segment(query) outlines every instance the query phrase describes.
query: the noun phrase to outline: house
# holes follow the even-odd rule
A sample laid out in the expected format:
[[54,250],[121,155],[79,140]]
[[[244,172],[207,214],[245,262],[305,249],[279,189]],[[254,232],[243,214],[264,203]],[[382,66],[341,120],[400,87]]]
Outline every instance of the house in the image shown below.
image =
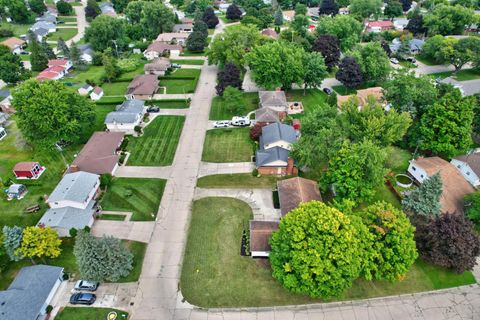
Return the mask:
[[183,51],[183,47],[180,45],[174,44],[170,44],[162,42],[154,41],[148,47],[143,53],[145,57],[147,60],[151,60],[164,56],[178,56]]
[[160,75],[162,76],[166,74],[165,73],[171,66],[169,59],[165,58],[156,58],[150,63],[145,64],[144,66],[144,70],[145,74],[149,74]]
[[[420,52],[421,51],[425,41],[421,39],[417,39],[416,38],[409,40],[404,40],[409,42],[410,48],[410,53],[412,54],[416,54]],[[390,45],[389,46],[392,52],[396,53],[400,47],[402,41],[398,38],[396,38],[392,40],[392,44]]]
[[48,31],[48,33],[50,33],[55,32],[57,27],[55,23],[44,21],[38,21],[34,23],[30,29],[31,31],[35,32],[35,30],[43,29]]
[[283,124],[277,122],[266,126],[262,128],[262,134],[259,143],[259,148],[256,152],[255,159],[255,164],[257,169],[260,174],[277,175],[296,175],[298,171],[294,163],[293,159],[289,157],[289,152],[294,141],[296,141],[296,133],[293,127]]
[[49,33],[50,32],[46,29],[42,28],[37,28],[39,29],[32,30],[33,34],[35,37],[37,41],[41,42],[45,36],[46,37]]
[[28,192],[26,186],[22,184],[11,184],[5,191],[5,192],[7,195],[7,200],[10,200],[8,201],[15,199],[19,200],[23,198],[26,194]]
[[173,33],[191,33],[193,30],[193,24],[175,24],[173,27]]
[[0,126],[0,141],[4,139],[7,135],[6,129],[2,126]]
[[271,236],[274,231],[278,230],[279,226],[279,221],[262,221],[250,220],[249,224],[250,236],[250,252],[252,258],[263,258],[268,257],[271,249],[269,242]]
[[14,176],[15,174],[16,179],[30,179],[34,180],[39,178],[43,173],[46,169],[47,168],[42,166],[37,162],[19,162],[14,166],[13,170]]
[[96,86],[90,94],[90,99],[94,101],[98,101],[99,100],[103,97],[104,93],[103,89],[97,86]]
[[373,32],[377,33],[382,31],[389,30],[393,28],[393,24],[392,21],[388,20],[384,20],[382,21],[370,21],[366,22],[365,27],[367,32]]
[[89,94],[89,92],[93,90],[93,87],[92,86],[88,84],[85,84],[82,86],[77,90],[80,95],[84,95],[84,96]]
[[99,191],[100,182],[99,175],[81,171],[77,171],[79,172],[67,173],[58,184],[48,198],[47,202],[50,208],[56,208],[71,207],[81,209],[85,209],[91,206],[91,202],[94,201]]
[[308,7],[307,10],[307,16],[310,17],[313,21],[317,21],[319,18],[319,8],[318,6],[316,7]]
[[107,129],[113,132],[122,132],[126,134],[135,134],[135,127],[139,125],[143,119],[145,112],[144,106],[145,102],[141,100],[134,100],[136,99],[124,101],[121,106],[117,106],[116,111],[108,113],[106,117],[105,122]]
[[47,307],[51,302],[63,280],[64,270],[62,267],[43,265],[35,265],[24,267],[16,274],[15,278],[7,290],[0,291],[0,314],[2,320],[33,320],[46,319]]
[[274,111],[279,113],[279,118],[283,119],[287,112],[288,106],[286,99],[285,92],[277,90],[279,91],[259,91],[259,108],[268,108]]
[[463,212],[464,202],[463,200],[466,195],[475,191],[473,187],[466,180],[453,164],[446,161],[438,157],[430,157],[426,158],[419,158],[411,161],[407,171],[415,180],[419,184],[423,183],[426,179],[437,173],[440,173],[443,185],[442,190],[442,194],[440,199],[441,211],[445,213]]
[[91,228],[94,222],[96,212],[95,203],[93,200],[86,209],[81,209],[73,207],[51,208],[46,211],[37,224],[37,226],[45,227],[49,227],[57,231],[59,237],[69,237],[71,229],[81,230],[87,227]]
[[283,19],[286,21],[293,21],[293,20],[295,16],[295,11],[293,10],[285,10],[287,11],[283,11]]
[[36,79],[40,81],[47,80],[58,80],[62,78],[66,75],[65,71],[67,71],[62,67],[58,66],[56,67],[48,68],[44,70],[37,75]]
[[81,53],[80,58],[87,63],[92,63],[93,59],[95,53],[90,44],[85,44],[81,45],[77,45],[77,47]]
[[174,32],[170,33],[163,33],[159,34],[155,41],[161,42],[169,44],[177,44],[183,46],[187,45],[186,44],[186,39],[188,38],[189,34],[184,32]]
[[337,95],[337,106],[340,112],[343,104],[349,101],[353,98],[358,104],[360,110],[368,101],[368,99],[374,99],[378,103],[382,105],[386,110],[388,105],[384,98],[383,93],[383,89],[380,87],[371,87],[373,88],[362,89],[357,91],[356,95],[351,95],[345,96]]
[[43,13],[43,15],[35,19],[37,21],[44,21],[49,23],[56,24],[57,22],[57,16],[54,14],[48,11],[47,11]]
[[451,160],[451,164],[455,166],[462,175],[472,186],[476,188],[480,187],[480,151],[476,149],[476,152],[467,155],[463,155],[456,157]]
[[351,12],[349,12],[349,8],[347,7],[341,7],[343,8],[339,8],[339,14],[342,15],[347,15]]
[[116,17],[117,15],[115,10],[111,3],[107,2],[104,2],[99,5],[101,12],[101,14],[108,15],[112,17]]
[[408,24],[409,20],[410,19],[402,18],[395,18],[393,21],[393,23],[395,30],[399,31],[403,31]]
[[147,100],[152,99],[154,94],[156,94],[159,85],[159,81],[157,76],[148,74],[149,75],[139,75],[134,78],[127,88],[126,99],[132,100],[134,99],[143,100]]
[[219,11],[226,13],[228,9],[228,7],[232,4],[226,3],[220,3],[218,6]]
[[299,177],[295,177],[277,182],[278,195],[280,204],[281,213],[282,217],[284,216],[292,210],[298,207],[300,204],[316,200],[317,201],[322,201],[321,195],[316,181],[311,180]]
[[12,98],[11,93],[9,90],[0,90],[0,110],[1,110],[5,112],[12,112],[11,105]]
[[15,37],[11,37],[1,42],[0,44],[6,46],[15,54],[19,54],[25,50],[23,50],[25,43],[25,41],[21,39]]
[[279,34],[274,30],[270,28],[266,28],[268,29],[263,29],[261,33],[263,35],[271,38],[276,40],[277,39],[279,38]]
[[48,60],[48,66],[49,68],[56,67],[60,67],[64,68],[66,72],[64,73],[68,73],[68,72],[73,66],[72,62],[70,60],[64,59],[51,59],[53,60]]
[[120,132],[95,132],[88,141],[74,160],[69,168],[69,172],[81,171],[99,175],[104,174],[109,174],[114,175],[118,165],[119,156],[118,151],[124,138],[124,133]]
[[268,108],[260,108],[262,109],[257,109],[255,112],[255,123],[257,124],[266,125],[277,122],[281,122],[279,117],[278,112]]

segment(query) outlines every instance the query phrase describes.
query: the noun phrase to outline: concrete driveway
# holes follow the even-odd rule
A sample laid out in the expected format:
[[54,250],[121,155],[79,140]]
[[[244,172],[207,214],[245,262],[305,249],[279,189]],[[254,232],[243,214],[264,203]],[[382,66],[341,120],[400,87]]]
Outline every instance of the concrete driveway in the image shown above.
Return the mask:
[[199,178],[204,176],[218,174],[224,174],[247,173],[251,173],[255,168],[254,162],[248,162],[226,163],[221,163],[201,162],[198,176]]
[[137,241],[147,243],[150,241],[150,238],[155,222],[151,221],[117,221],[105,220],[97,219],[94,223],[91,229],[91,234],[95,236],[100,237],[104,235],[108,236],[112,236],[116,238]]

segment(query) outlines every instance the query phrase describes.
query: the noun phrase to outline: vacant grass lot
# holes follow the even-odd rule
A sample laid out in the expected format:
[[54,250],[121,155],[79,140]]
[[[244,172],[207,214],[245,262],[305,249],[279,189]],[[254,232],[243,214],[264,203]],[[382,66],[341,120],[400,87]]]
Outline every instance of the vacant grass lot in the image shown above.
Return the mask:
[[161,108],[174,109],[178,109],[189,108],[190,104],[187,100],[183,99],[179,99],[171,100],[163,99],[165,100],[152,100],[146,101],[146,105],[155,105]]
[[128,313],[120,310],[108,308],[84,307],[64,307],[55,317],[56,320],[100,320],[107,319],[107,315],[112,311],[117,312],[117,319],[122,320],[128,318]]
[[205,61],[204,60],[194,59],[181,59],[179,60],[170,60],[171,63],[174,63],[182,65],[203,65]]
[[196,88],[199,76],[200,76],[201,70],[195,69],[178,69],[170,75],[160,78],[160,87],[166,87],[166,94],[182,94],[193,93]]
[[46,40],[53,41],[57,41],[60,37],[65,41],[69,40],[75,36],[78,32],[77,28],[76,27],[72,27],[70,28],[57,28],[57,31],[48,35],[48,39]]
[[199,178],[197,181],[197,187],[204,188],[266,188],[271,189],[275,187],[278,180],[285,179],[289,177],[283,177],[281,178],[274,176],[263,175],[259,177],[253,176],[249,173],[242,173],[238,174],[223,174],[211,175]]
[[131,221],[151,221],[155,219],[165,186],[167,180],[159,179],[129,178],[115,178],[103,197],[100,204],[104,210],[111,211],[116,211],[133,212]]
[[207,131],[203,150],[202,161],[222,163],[225,162],[243,162],[250,161],[253,153],[254,144],[249,135],[249,128],[239,128],[237,129],[215,129]]
[[128,160],[128,165],[145,166],[164,166],[172,164],[176,150],[180,137],[185,119],[183,116],[158,116],[144,129],[144,133],[141,137],[130,139],[128,147],[131,154]]
[[[318,299],[312,299],[306,296],[290,293],[282,287],[271,275],[271,270],[266,260],[254,260],[248,257],[239,256],[242,231],[252,217],[251,208],[245,203],[233,198],[206,198],[194,202],[191,221],[180,282],[182,293],[188,302],[201,307],[250,307],[300,304],[322,302]],[[357,280],[352,288],[346,292],[340,300],[358,299],[439,289],[475,283],[473,276],[470,272],[459,275],[444,269],[429,265],[419,260],[414,265],[403,281],[393,283],[385,281],[366,281],[362,279]]]
[[104,83],[102,86],[104,93],[105,96],[124,96],[127,90],[128,84],[129,86],[130,81],[119,81],[121,82]]
[[[209,119],[212,120],[230,120],[234,116],[238,116],[240,115],[229,111],[224,105],[223,97],[215,96],[213,99],[211,107]],[[245,115],[252,111],[257,110],[259,101],[258,96],[258,92],[250,92],[248,93],[243,93],[245,108],[243,115]]]

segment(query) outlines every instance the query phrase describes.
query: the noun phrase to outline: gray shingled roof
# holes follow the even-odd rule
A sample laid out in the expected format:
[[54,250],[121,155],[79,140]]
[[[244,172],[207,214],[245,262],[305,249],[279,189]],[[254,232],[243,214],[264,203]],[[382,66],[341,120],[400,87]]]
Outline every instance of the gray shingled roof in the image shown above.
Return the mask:
[[87,226],[94,214],[94,202],[92,201],[86,209],[82,209],[70,207],[66,207],[47,210],[40,220],[36,225],[42,225],[46,227],[50,227],[54,228],[58,227],[68,229],[68,230],[72,228],[78,229],[82,229]]
[[255,118],[256,122],[278,122],[279,120],[278,112],[275,111],[269,108],[260,108],[262,109],[257,109],[255,112]]
[[77,47],[82,53],[83,54],[88,54],[93,56],[94,52],[90,44],[84,44],[82,45],[77,45]]
[[296,133],[293,127],[288,125],[279,123],[278,122],[266,126],[262,128],[262,134],[260,138],[260,147],[263,149],[265,145],[273,143],[279,141],[285,141],[289,143],[294,143],[296,140]]
[[273,162],[276,161],[281,161],[288,162],[288,159],[289,151],[285,149],[278,147],[274,147],[266,150],[260,149],[256,151],[256,166],[257,168],[263,166],[268,166],[268,164]]
[[287,106],[286,95],[285,97],[285,92],[281,91],[260,91],[259,94],[259,98],[261,107],[268,107],[273,106],[271,107],[280,106]]
[[480,177],[480,153],[472,153],[474,154],[466,155],[462,155],[454,158],[462,162],[466,162],[470,167],[475,174]]
[[48,30],[56,28],[55,24],[45,21],[38,21],[30,28],[31,30],[44,29]]
[[47,29],[41,28],[33,30],[33,33],[38,36],[42,36],[42,37],[47,35],[49,33]]
[[51,23],[56,23],[57,18],[52,14],[49,12],[45,12],[42,16],[37,19],[37,21],[45,21]]
[[79,172],[71,173],[65,175],[56,187],[49,197],[49,202],[56,202],[66,200],[83,203],[90,193],[98,181],[99,177],[98,175],[86,172],[80,171]]
[[128,100],[124,101],[121,105],[116,106],[116,111],[126,112],[135,113],[139,113],[143,112],[144,104],[145,106],[145,101],[133,99],[132,100]]
[[36,320],[39,314],[44,311],[42,309],[51,291],[55,285],[58,279],[62,276],[63,268],[54,266],[40,265],[36,265],[22,268],[6,291],[0,291],[0,319],[5,320]]
[[116,111],[108,113],[104,122],[105,124],[116,123],[128,124],[129,123],[134,123],[138,120],[138,116],[142,114],[144,110],[144,106],[145,102],[141,100],[137,100],[133,99],[134,100],[129,100],[125,101],[120,105],[116,106]]

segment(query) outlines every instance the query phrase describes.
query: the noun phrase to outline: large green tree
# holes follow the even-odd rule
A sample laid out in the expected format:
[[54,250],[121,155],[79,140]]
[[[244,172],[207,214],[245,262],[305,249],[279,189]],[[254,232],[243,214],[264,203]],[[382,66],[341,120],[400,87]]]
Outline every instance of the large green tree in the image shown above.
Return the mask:
[[290,43],[275,41],[254,48],[251,52],[247,54],[245,58],[252,72],[252,77],[255,82],[266,89],[273,89],[277,87],[291,88],[292,84],[302,84],[305,76],[305,71],[303,63],[305,54],[303,50]]
[[195,31],[189,34],[186,42],[187,46],[187,49],[191,52],[203,52],[207,44],[207,36],[203,33],[200,31]]
[[48,57],[41,44],[35,39],[34,38],[32,34],[29,34],[30,39],[29,44],[31,53],[29,57],[30,58],[31,66],[32,71],[42,71],[48,67]]
[[16,23],[27,23],[31,20],[33,20],[29,10],[27,9],[26,1],[22,0],[0,0],[0,12],[2,12],[2,16],[9,17]]
[[440,4],[434,8],[432,12],[424,17],[424,24],[427,28],[430,35],[434,35],[439,34],[443,35],[462,34],[466,25],[471,24],[474,20],[474,11],[469,8],[463,7],[459,5],[452,6],[450,5]]
[[384,15],[392,19],[393,21],[393,18],[401,16],[403,14],[403,10],[402,5],[399,1],[395,0],[390,0],[387,4],[384,10]]
[[61,250],[60,246],[62,242],[59,238],[57,231],[49,227],[30,226],[23,229],[22,243],[20,247],[16,250],[16,254],[29,258],[33,261],[33,258],[40,258],[43,260],[44,257],[51,258],[55,258],[59,256],[62,250]]
[[16,250],[21,247],[23,235],[23,228],[18,226],[8,227],[10,226],[5,225],[2,230],[2,236],[3,242],[2,244],[8,256],[11,261],[20,261],[24,256]]
[[125,31],[124,20],[115,18],[107,15],[102,15],[95,19],[94,19],[90,25],[86,30],[85,35],[86,39],[92,46],[95,51],[103,51],[108,48],[116,49],[115,46],[121,48],[125,46],[127,41]]
[[364,45],[357,47],[353,54],[356,59],[357,63],[361,66],[363,76],[365,81],[381,81],[386,79],[391,69],[390,62],[388,56],[384,50],[379,42],[371,42]]
[[350,14],[356,17],[360,20],[362,20],[373,16],[374,19],[378,19],[379,16],[382,12],[382,6],[383,2],[380,0],[351,0],[349,8]]
[[160,1],[143,1],[142,11],[142,15],[140,21],[140,25],[142,28],[144,36],[148,39],[154,39],[161,33],[167,32],[171,32],[174,24],[175,24],[175,17],[172,11],[164,4]]
[[441,177],[438,173],[424,180],[420,187],[415,189],[408,194],[402,201],[402,205],[404,210],[411,213],[423,215],[427,216],[431,216],[438,215],[441,209],[440,200],[442,192],[443,186]]
[[353,282],[360,274],[364,259],[364,237],[368,236],[358,225],[358,220],[352,220],[346,215],[337,210],[317,201],[301,204],[282,219],[278,231],[273,233],[270,243],[272,248],[269,257],[273,272],[273,276],[289,291],[306,294],[312,297],[318,297],[327,298],[340,295],[343,291],[351,287]]
[[47,9],[45,4],[43,0],[29,0],[28,3],[29,6],[31,10],[32,11],[36,14],[39,15],[43,14]]
[[85,98],[67,88],[63,83],[54,81],[47,81],[39,82],[32,79],[21,84],[14,89],[12,94],[13,98],[12,103],[17,112],[17,123],[24,136],[28,141],[46,149],[53,148],[55,143],[61,140],[73,142],[80,142],[90,130],[95,118],[95,114],[93,104]]
[[322,82],[328,74],[327,68],[323,56],[319,53],[315,52],[305,53],[304,60],[304,66],[305,70],[304,79],[304,95],[306,88],[311,88],[320,87]]
[[477,37],[471,37],[459,39],[449,37],[445,38],[439,52],[437,53],[441,61],[454,66],[456,72],[460,70],[464,65],[470,62],[474,62],[480,54],[480,39]]
[[363,29],[362,24],[354,18],[349,15],[337,15],[333,17],[325,17],[320,20],[317,27],[316,31],[318,35],[324,35],[326,34],[335,36],[339,40],[341,49],[345,51],[353,48],[356,44],[360,42],[361,36]]
[[19,56],[12,53],[9,48],[3,45],[0,45],[0,78],[7,83],[16,83],[20,81],[25,80],[30,76],[30,72],[25,69]]

